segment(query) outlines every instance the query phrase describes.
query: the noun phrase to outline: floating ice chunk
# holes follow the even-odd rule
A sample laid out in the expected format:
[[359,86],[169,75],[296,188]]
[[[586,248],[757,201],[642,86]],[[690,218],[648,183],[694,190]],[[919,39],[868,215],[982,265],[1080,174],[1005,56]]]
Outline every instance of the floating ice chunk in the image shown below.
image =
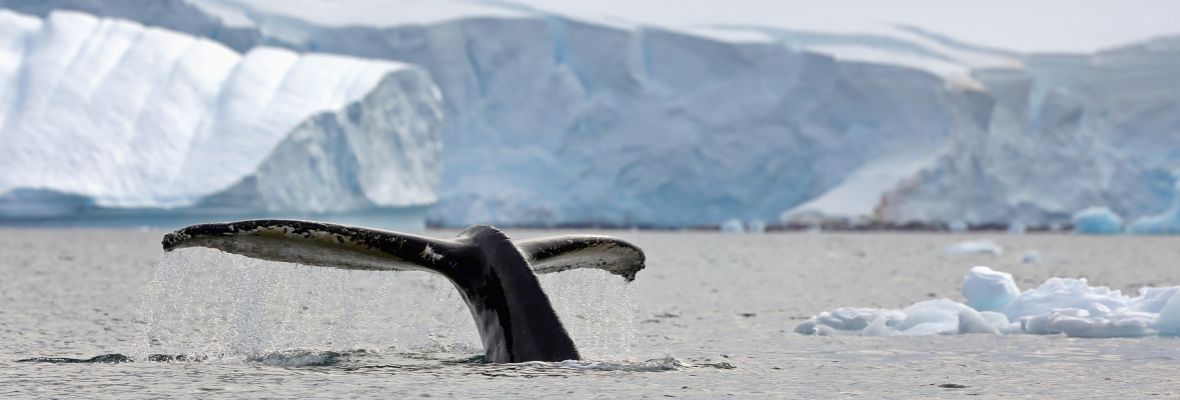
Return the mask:
[[984,267],[975,267],[965,277],[963,293],[968,303],[964,304],[947,299],[923,301],[900,310],[861,308],[841,308],[814,316],[798,326],[795,331],[802,334],[829,334],[847,333],[873,336],[957,334],[976,333],[1008,334],[1017,333],[1040,334],[1062,334],[1074,337],[1106,338],[1113,337],[1138,337],[1156,335],[1180,335],[1180,287],[1142,288],[1136,298],[1102,286],[1089,286],[1085,279],[1051,278],[1037,288],[1019,293],[1011,275]]
[[795,332],[800,334],[823,335],[838,333],[855,333],[867,336],[887,336],[906,335],[913,336],[943,334],[982,333],[1000,333],[1009,329],[1010,325],[1006,317],[1001,314],[991,313],[987,316],[963,304],[947,299],[937,299],[917,303],[903,310],[890,310],[866,308],[841,308],[818,314],[796,327]]
[[828,312],[824,312],[812,317],[806,322],[797,326],[794,332],[805,334],[816,334],[819,327],[826,327],[841,331],[862,331],[873,321],[881,318],[886,326],[894,326],[906,316],[899,310],[886,310],[867,308],[839,308]]
[[1173,201],[1171,206],[1166,210],[1160,214],[1142,217],[1127,227],[1128,233],[1141,234],[1176,234],[1180,233],[1180,181],[1177,181],[1173,193]]
[[1134,302],[1129,305],[1128,310],[1133,311],[1157,313],[1162,313],[1168,302],[1178,293],[1180,293],[1180,287],[1166,287],[1160,288],[1146,287],[1139,290],[1140,297],[1136,298]]
[[1042,254],[1037,251],[1033,250],[1025,253],[1021,258],[1021,262],[1027,264],[1033,264],[1040,263],[1043,258]]
[[745,229],[743,224],[741,220],[735,218],[731,219],[728,219],[722,222],[719,227],[720,231],[724,233],[742,233]]
[[948,224],[948,228],[951,232],[956,233],[962,233],[967,231],[969,227],[967,223],[963,221],[959,220],[955,220]]
[[1011,321],[1026,317],[1050,314],[1056,310],[1071,309],[1085,310],[1091,309],[1093,305],[1098,304],[1110,309],[1125,309],[1129,304],[1129,298],[1122,295],[1120,291],[1113,291],[1103,286],[1090,287],[1085,278],[1061,278],[1055,277],[1049,279],[1037,288],[1026,291],[1008,305],[1004,311]]
[[1073,215],[1072,219],[1074,226],[1074,233],[1101,235],[1117,234],[1121,232],[1123,222],[1121,218],[1107,207],[1090,207],[1077,212]]
[[1020,296],[1020,292],[1011,275],[1007,273],[995,271],[985,266],[978,266],[972,268],[965,277],[962,292],[968,306],[980,311],[1001,311]]
[[987,311],[983,311],[979,314],[988,324],[996,329],[998,333],[1019,333],[1021,329],[1019,322],[1010,322],[1006,315],[999,312]]
[[1019,221],[1014,221],[1009,223],[1006,231],[1010,234],[1017,235],[1024,234],[1027,229],[1023,223]]
[[1094,313],[1087,310],[1075,309],[1060,309],[1052,312],[1023,319],[1025,332],[1035,334],[1055,334],[1060,333],[1074,337],[1104,338],[1117,337],[1139,337],[1151,335],[1156,332],[1151,328],[1157,317],[1149,313],[1106,313],[1100,312]]
[[970,240],[961,242],[948,247],[943,252],[951,255],[972,254],[983,254],[998,255],[1003,253],[1003,248],[992,241],[985,239],[979,240]]
[[867,336],[893,336],[898,335],[898,331],[888,326],[887,323],[888,319],[883,315],[879,315],[862,331],[862,335]]
[[1170,298],[1165,304],[1160,311],[1157,319],[1156,326],[1157,331],[1162,335],[1176,336],[1180,335],[1180,291],[1174,290]]
[[991,326],[985,318],[976,310],[963,304],[947,299],[937,299],[917,303],[902,311],[907,317],[896,327],[906,335],[953,334],[960,333],[998,333],[997,327]]

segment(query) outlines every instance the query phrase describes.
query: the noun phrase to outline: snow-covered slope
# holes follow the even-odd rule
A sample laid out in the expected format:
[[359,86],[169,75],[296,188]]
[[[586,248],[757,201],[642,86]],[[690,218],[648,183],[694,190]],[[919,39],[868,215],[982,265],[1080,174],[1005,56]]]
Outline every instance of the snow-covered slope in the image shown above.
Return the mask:
[[[75,12],[56,12],[43,19],[0,10],[0,142],[0,201],[8,216],[22,216],[29,203],[54,204],[53,199],[89,199],[84,204],[108,208],[186,208],[245,179],[257,183],[260,194],[249,206],[270,210],[331,211],[362,206],[407,206],[433,203],[439,170],[439,95],[424,71],[395,62],[366,60],[332,55],[300,54],[285,49],[258,47],[243,55],[209,40],[117,19],[101,19]],[[59,202],[67,213],[76,208],[78,201]],[[53,215],[53,207],[41,207],[36,215]],[[283,194],[297,187],[300,195]]]

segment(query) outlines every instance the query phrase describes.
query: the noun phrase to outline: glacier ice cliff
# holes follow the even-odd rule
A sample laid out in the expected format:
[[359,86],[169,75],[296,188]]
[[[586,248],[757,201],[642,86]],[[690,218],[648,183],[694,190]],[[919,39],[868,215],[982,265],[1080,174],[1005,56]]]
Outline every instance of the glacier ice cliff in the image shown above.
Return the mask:
[[398,62],[319,54],[302,54],[282,48],[255,47],[242,55],[215,41],[118,19],[106,19],[75,12],[55,12],[42,19],[0,9],[0,148],[0,215],[47,217],[89,208],[132,209],[175,209],[226,205],[270,211],[332,212],[375,207],[419,206],[435,202],[440,169],[441,99],[427,72]]
[[1027,55],[1024,69],[977,70],[972,74],[986,86],[987,99],[974,106],[980,123],[955,133],[949,143],[950,150],[930,166],[885,193],[880,213],[889,220],[942,221],[960,219],[972,224],[1001,221],[1023,221],[1036,224],[1068,222],[1072,213],[1098,203],[1130,219],[1163,211],[1169,204],[1173,171],[1180,167],[1180,114],[1169,111],[1180,99],[1180,75],[1173,73],[1180,64],[1180,39],[1160,39],[1148,43],[1109,50],[1090,55]]
[[[0,0],[0,5],[40,15],[59,7],[119,17],[213,39],[241,52],[261,46],[408,62],[428,70],[443,95],[441,175],[431,219],[446,226],[477,222],[528,225],[593,224],[655,226],[715,225],[729,219],[772,221],[818,215],[838,215],[857,221],[987,224],[1016,222],[1032,227],[1069,222],[1071,214],[1092,204],[1104,204],[1130,220],[1165,210],[1170,197],[1171,173],[1180,157],[1180,118],[1168,108],[1179,101],[1180,41],[1167,38],[1085,54],[1028,54],[966,44],[910,26],[857,35],[753,24],[688,28],[648,25],[537,10],[524,4],[452,2],[428,9],[413,1],[398,3],[398,12],[379,13],[380,2],[352,1],[349,8],[297,1],[308,11],[281,1],[191,0],[26,1]],[[265,183],[245,180],[208,202],[225,205],[252,196],[268,196],[277,203],[297,194],[265,190]],[[302,204],[342,203],[336,200],[303,198]]]
[[427,23],[386,26],[323,25],[254,11],[246,13],[258,33],[260,43],[361,57],[400,60],[427,68],[445,99],[443,175],[431,219],[446,226],[476,222],[537,225],[592,224],[656,226],[713,225],[725,219],[775,220],[783,209],[823,194],[870,160],[900,152],[923,152],[938,148],[959,122],[951,106],[962,93],[947,88],[942,78],[925,71],[886,65],[839,61],[828,55],[793,50],[773,41],[722,41],[667,29],[618,27],[541,14],[470,16]]
[[1180,180],[1177,180],[1173,190],[1171,207],[1158,214],[1143,216],[1127,226],[1127,232],[1135,234],[1180,234]]

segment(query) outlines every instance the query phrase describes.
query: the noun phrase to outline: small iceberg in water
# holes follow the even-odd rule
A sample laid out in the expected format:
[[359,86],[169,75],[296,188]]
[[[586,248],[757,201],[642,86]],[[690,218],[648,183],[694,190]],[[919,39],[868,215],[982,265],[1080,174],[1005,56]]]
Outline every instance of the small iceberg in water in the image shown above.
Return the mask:
[[719,230],[723,233],[742,233],[745,229],[744,225],[741,220],[734,218],[723,221],[719,226]]
[[919,335],[982,333],[1003,334],[1062,334],[1073,337],[1107,338],[1112,337],[1172,336],[1180,334],[1180,287],[1146,287],[1139,290],[1138,296],[1129,296],[1103,286],[1089,286],[1085,278],[1051,278],[1036,288],[1020,292],[1011,274],[982,267],[973,267],[965,277],[962,293],[966,304],[947,299],[939,299],[920,302],[903,309],[840,308],[813,316],[795,328],[796,333],[813,335],[854,334],[870,336]]
[[982,239],[978,240],[970,240],[957,243],[944,249],[944,253],[950,255],[977,254],[999,255],[1003,253],[1003,248],[992,241],[987,239]]
[[1079,211],[1073,215],[1072,220],[1074,227],[1074,233],[1080,234],[1101,235],[1111,235],[1121,233],[1124,221],[1118,215],[1108,208],[1104,207],[1090,207]]

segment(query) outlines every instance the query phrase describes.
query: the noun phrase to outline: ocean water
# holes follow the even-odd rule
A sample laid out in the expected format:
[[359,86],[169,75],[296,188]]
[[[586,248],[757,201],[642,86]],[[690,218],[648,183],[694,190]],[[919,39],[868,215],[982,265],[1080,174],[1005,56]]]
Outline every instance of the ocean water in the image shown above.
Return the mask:
[[[621,398],[818,398],[859,396],[871,398],[1022,397],[1066,398],[1177,397],[1180,391],[1175,365],[1180,355],[1180,338],[1078,339],[1055,335],[895,337],[805,336],[792,333],[793,327],[814,313],[842,306],[899,307],[936,296],[960,300],[959,285],[970,266],[985,265],[1012,273],[1024,288],[1054,276],[1082,276],[1119,290],[1180,284],[1180,239],[1165,237],[1085,237],[1065,235],[838,234],[782,233],[759,235],[688,232],[597,232],[619,236],[646,249],[649,264],[630,285],[597,270],[542,275],[541,281],[585,359],[576,362],[493,365],[479,362],[480,350],[471,318],[449,282],[428,274],[343,271],[253,260],[209,250],[160,251],[161,232],[95,229],[3,229],[0,240],[0,398],[322,397]],[[990,239],[1006,250],[1000,254],[947,254],[945,247],[968,239]],[[508,231],[519,238],[561,233],[547,231]],[[428,235],[451,236],[454,231],[431,231]]]

